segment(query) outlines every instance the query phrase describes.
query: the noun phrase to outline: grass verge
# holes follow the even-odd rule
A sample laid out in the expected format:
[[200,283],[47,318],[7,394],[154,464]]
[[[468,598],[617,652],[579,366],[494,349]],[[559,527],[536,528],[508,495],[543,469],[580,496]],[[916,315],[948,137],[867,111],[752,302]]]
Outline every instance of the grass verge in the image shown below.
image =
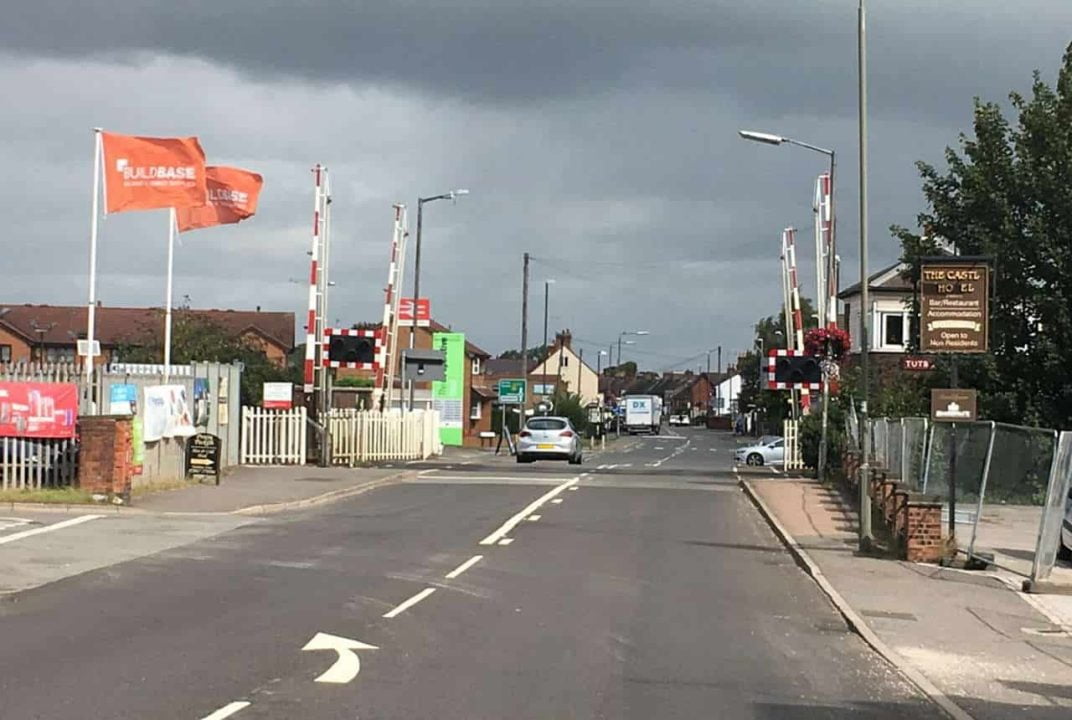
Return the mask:
[[0,504],[15,503],[77,504],[93,503],[90,493],[77,488],[48,488],[36,490],[0,490]]

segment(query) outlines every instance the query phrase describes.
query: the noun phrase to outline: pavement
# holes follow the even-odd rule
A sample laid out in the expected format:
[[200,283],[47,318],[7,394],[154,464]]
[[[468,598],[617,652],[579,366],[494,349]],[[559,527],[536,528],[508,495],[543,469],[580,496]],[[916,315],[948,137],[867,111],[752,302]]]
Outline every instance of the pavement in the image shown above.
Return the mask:
[[137,544],[105,523],[136,519],[224,520],[238,524],[171,547],[87,570],[0,598],[0,717],[66,719],[381,718],[535,719],[559,718],[934,718],[942,713],[921,690],[859,637],[791,555],[738,485],[732,463],[733,437],[704,429],[674,429],[658,437],[631,438],[573,468],[561,462],[518,465],[507,458],[479,455],[415,464],[397,478],[359,494],[260,516],[221,514],[193,516],[119,513],[0,544],[0,563],[38,552],[35,545],[81,532],[109,530],[119,544]]
[[967,716],[983,720],[1014,717],[1044,720],[1072,717],[1072,624],[1072,598],[1057,596],[1029,596],[1016,591],[1020,578],[1004,572],[971,572],[862,556],[855,552],[857,517],[836,492],[810,479],[783,477],[742,468],[740,475],[799,551],[846,605],[848,615],[876,637],[877,643],[897,665],[920,675]]

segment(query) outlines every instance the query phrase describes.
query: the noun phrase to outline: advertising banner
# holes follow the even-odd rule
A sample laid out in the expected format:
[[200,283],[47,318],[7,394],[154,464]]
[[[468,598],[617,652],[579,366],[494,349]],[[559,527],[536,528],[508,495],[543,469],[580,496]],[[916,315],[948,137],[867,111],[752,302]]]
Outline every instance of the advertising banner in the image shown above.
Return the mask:
[[115,415],[137,415],[137,389],[135,385],[129,384],[111,384],[109,390],[109,413]]
[[237,168],[221,166],[208,166],[206,169],[207,201],[205,205],[178,209],[176,213],[178,228],[180,232],[217,225],[237,223],[254,215],[256,211],[260,191],[263,184],[263,178],[259,174]]
[[440,440],[445,445],[462,446],[463,438],[464,383],[466,370],[465,353],[465,341],[463,333],[433,333],[433,348],[444,352],[446,381],[432,383],[433,408],[440,413]]
[[78,402],[78,387],[71,383],[0,382],[0,437],[63,438],[71,438],[75,436]]
[[145,400],[143,438],[144,442],[156,442],[162,438],[189,437],[196,434],[184,386],[180,385],[162,385],[145,387]]
[[210,403],[209,382],[208,378],[194,378],[194,395],[193,418],[195,427],[207,427],[210,417]]

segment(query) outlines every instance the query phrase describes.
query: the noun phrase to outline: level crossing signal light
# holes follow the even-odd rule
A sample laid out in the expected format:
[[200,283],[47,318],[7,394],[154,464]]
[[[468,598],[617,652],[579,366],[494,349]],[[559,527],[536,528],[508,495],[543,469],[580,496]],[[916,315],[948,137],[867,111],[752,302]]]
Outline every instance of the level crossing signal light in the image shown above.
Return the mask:
[[328,358],[331,362],[346,363],[356,363],[365,364],[375,362],[376,345],[374,337],[367,337],[343,335],[334,335],[330,337],[328,351]]
[[822,371],[820,360],[814,356],[800,355],[790,355],[775,358],[773,381],[778,384],[790,387],[810,386],[822,382]]

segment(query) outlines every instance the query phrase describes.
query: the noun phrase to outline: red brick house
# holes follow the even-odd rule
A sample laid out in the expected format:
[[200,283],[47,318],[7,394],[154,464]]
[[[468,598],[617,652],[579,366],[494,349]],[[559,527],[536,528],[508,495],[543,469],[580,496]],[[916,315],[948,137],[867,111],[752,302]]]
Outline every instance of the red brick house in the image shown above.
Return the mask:
[[[31,361],[38,362],[72,362],[77,360],[77,340],[86,338],[87,324],[87,310],[85,306],[7,305],[0,303],[0,363]],[[190,316],[212,323],[237,338],[241,338],[261,348],[269,360],[280,366],[284,365],[294,346],[295,316],[293,312],[272,312],[205,309],[173,309],[173,323]],[[98,306],[95,315],[95,339],[100,342],[101,353],[98,364],[122,359],[115,357],[118,349],[133,346],[160,346],[164,331],[164,310],[160,308],[129,308]]]

